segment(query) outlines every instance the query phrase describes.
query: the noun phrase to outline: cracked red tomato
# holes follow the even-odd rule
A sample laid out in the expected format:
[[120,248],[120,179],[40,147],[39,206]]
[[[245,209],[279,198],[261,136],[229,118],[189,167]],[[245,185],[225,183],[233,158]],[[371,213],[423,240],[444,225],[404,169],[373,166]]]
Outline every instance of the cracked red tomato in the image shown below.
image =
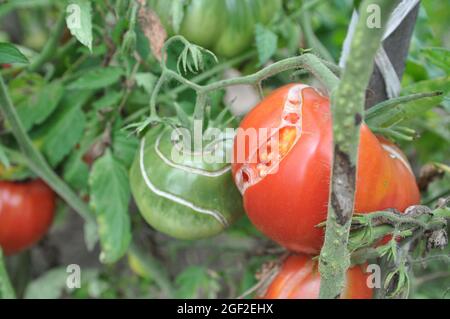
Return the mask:
[[[290,84],[276,90],[266,98],[249,113],[241,123],[234,142],[232,171],[234,179],[243,196],[245,210],[254,225],[267,236],[289,249],[298,252],[313,254],[319,251],[323,242],[323,230],[315,226],[326,219],[329,190],[332,147],[331,113],[328,99],[313,88],[302,84]],[[361,213],[391,208],[402,211],[409,206],[419,203],[420,197],[414,176],[406,157],[395,145],[385,139],[375,136],[364,123],[361,127],[361,137],[358,164],[355,211]]]
[[[290,255],[283,263],[278,273],[268,287],[263,297],[265,299],[316,299],[319,297],[320,285],[320,275],[318,269],[318,262],[305,255]],[[374,291],[367,285],[367,281],[369,274],[365,273],[363,264],[349,268],[347,273],[345,287],[341,296],[342,299],[371,299]]]
[[14,254],[28,248],[37,242],[48,231],[53,219],[55,207],[55,194],[42,180],[35,180],[34,181],[18,182],[8,182],[4,181],[0,182],[0,246],[6,255]]

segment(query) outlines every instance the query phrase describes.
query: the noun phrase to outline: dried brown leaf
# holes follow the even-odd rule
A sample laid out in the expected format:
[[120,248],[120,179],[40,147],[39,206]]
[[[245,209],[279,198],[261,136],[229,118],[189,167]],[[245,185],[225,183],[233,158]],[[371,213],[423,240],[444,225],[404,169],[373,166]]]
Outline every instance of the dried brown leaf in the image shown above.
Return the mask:
[[161,51],[165,41],[167,38],[167,33],[162,24],[158,16],[154,11],[150,9],[145,7],[145,0],[137,0],[141,5],[138,14],[139,22],[144,33],[146,37],[149,41],[152,53],[156,57],[158,61],[161,61],[162,55]]

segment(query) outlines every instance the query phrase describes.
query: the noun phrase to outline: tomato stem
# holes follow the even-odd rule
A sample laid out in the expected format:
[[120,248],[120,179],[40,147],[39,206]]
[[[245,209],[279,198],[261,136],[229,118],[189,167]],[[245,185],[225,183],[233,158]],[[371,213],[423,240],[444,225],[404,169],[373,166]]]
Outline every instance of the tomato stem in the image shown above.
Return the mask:
[[12,132],[20,147],[27,166],[37,175],[41,178],[63,199],[88,222],[95,222],[94,215],[92,214],[87,206],[77,195],[53,170],[47,162],[43,155],[35,148],[22,124],[15,108],[11,100],[2,76],[0,74],[0,110],[6,120],[9,124]]
[[[330,186],[330,193],[324,245],[321,251],[319,269],[322,277],[319,298],[339,298],[345,285],[345,276],[350,264],[350,255],[347,247],[355,198],[355,190],[357,166],[357,159],[360,135],[360,127],[364,119],[365,94],[373,68],[375,55],[380,45],[387,20],[398,1],[386,0],[365,0],[361,6],[360,16],[351,45],[349,57],[338,86],[331,94],[331,99],[333,123],[333,147],[332,176]],[[368,22],[374,19],[374,7],[380,24],[376,26],[369,26]]]

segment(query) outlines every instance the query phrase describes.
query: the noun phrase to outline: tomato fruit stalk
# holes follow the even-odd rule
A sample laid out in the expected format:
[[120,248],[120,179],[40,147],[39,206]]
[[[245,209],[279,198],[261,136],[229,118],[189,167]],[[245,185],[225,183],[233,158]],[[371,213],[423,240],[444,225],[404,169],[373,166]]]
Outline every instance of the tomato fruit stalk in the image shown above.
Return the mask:
[[[254,225],[267,236],[290,250],[310,254],[317,254],[323,243],[323,230],[315,226],[326,220],[330,183],[332,152],[332,122],[329,100],[312,87],[300,84],[290,84],[277,89],[252,110],[243,120],[236,136],[233,150],[234,160],[232,170],[234,179],[243,196],[245,210]],[[411,205],[419,204],[420,196],[413,173],[405,156],[395,145],[383,138],[375,136],[363,122],[361,130],[356,187],[355,212],[364,213],[391,208],[402,211]],[[248,142],[249,132],[256,131],[257,143]],[[276,151],[266,144],[275,139]],[[262,129],[271,129],[274,133],[262,134]]]
[[0,181],[0,246],[6,255],[12,255],[30,247],[42,238],[47,232],[52,223],[54,215],[56,197],[54,192],[42,180],[32,180],[34,181],[16,182],[12,182]]
[[[321,278],[318,269],[318,262],[305,255],[290,255],[283,263],[280,269],[275,277],[269,285],[263,297],[265,299],[318,299],[319,295]],[[371,299],[373,295],[373,290],[368,285],[367,280],[369,275],[364,272],[366,265],[358,265],[348,269],[346,280],[345,287],[341,295],[341,299]]]
[[223,145],[220,138],[211,142],[204,148],[204,152],[191,151],[190,145],[186,145],[183,139],[175,140],[172,135],[173,130],[166,126],[160,125],[150,129],[141,142],[140,147],[130,171],[130,180],[133,196],[141,213],[147,222],[157,230],[179,239],[195,239],[207,237],[218,234],[243,214],[242,199],[232,180],[230,166],[207,156],[216,152],[221,153],[220,147],[228,148],[231,153],[232,139]]

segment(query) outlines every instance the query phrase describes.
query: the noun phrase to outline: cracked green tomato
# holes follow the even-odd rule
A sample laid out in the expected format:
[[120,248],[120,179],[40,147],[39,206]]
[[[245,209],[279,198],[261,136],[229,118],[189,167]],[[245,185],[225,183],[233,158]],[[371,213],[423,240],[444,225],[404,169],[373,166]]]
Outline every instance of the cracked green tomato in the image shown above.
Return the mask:
[[179,239],[200,239],[218,234],[243,214],[242,199],[232,179],[230,165],[226,163],[224,155],[229,153],[232,146],[232,138],[227,138],[223,136],[214,136],[203,143],[203,150],[192,152],[188,131],[183,129],[175,129],[163,125],[159,125],[149,130],[141,141],[140,146],[130,172],[130,180],[133,196],[142,215],[149,224],[159,231]]

